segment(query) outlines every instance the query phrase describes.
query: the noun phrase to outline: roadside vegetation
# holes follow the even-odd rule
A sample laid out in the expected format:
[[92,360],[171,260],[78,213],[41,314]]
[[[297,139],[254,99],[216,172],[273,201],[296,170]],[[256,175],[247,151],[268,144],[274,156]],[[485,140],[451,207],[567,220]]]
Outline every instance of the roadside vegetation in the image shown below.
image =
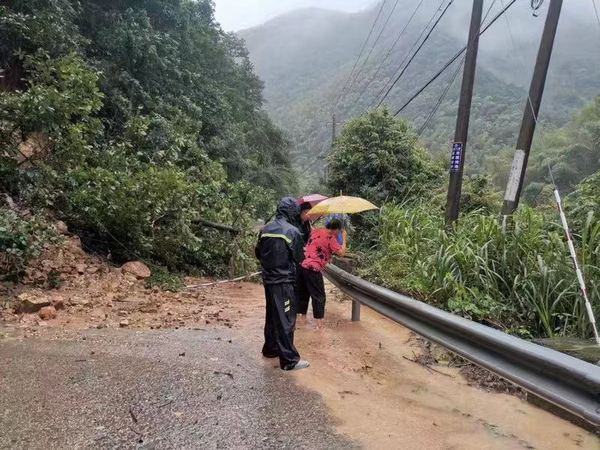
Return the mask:
[[46,245],[57,242],[59,238],[55,230],[51,227],[46,219],[40,215],[20,215],[16,211],[0,208],[0,281],[17,281],[22,277],[29,261],[39,255]]
[[[444,222],[446,175],[442,169],[435,171],[435,165],[419,146],[410,127],[400,120],[391,118],[384,109],[350,121],[337,140],[331,156],[330,188],[334,191],[344,188],[344,193],[366,196],[382,205],[380,214],[355,220],[356,229],[352,236],[362,257],[359,273],[372,281],[468,318],[523,337],[562,336],[591,337],[591,330],[573,266],[552,197],[539,198],[535,206],[523,205],[504,232],[499,219],[501,196],[486,177],[467,178],[463,187],[462,214],[458,222],[449,229]],[[596,315],[600,313],[600,175],[598,172],[574,187],[566,202],[579,257]],[[600,114],[590,115],[581,136],[596,145],[590,151],[600,158]],[[551,161],[557,165],[562,164],[559,151]],[[584,164],[577,159],[571,164]]]
[[[216,275],[253,272],[257,264],[251,254],[256,220],[270,216],[278,196],[297,191],[299,176],[291,170],[288,141],[263,110],[262,83],[254,73],[244,43],[233,34],[225,33],[215,21],[211,0],[133,0],[126,2],[47,0],[2,2],[0,17],[0,191],[18,208],[0,208],[0,279],[19,280],[30,260],[57,237],[49,223],[59,219],[81,238],[85,248],[119,261],[141,259],[156,268],[147,285],[176,291],[182,286],[181,275],[189,272]],[[357,216],[352,241],[362,257],[360,270],[367,278],[468,318],[526,337],[562,335],[590,337],[590,329],[553,202],[547,167],[552,165],[558,185],[565,194],[568,215],[596,314],[600,313],[600,96],[587,104],[565,126],[543,131],[543,149],[532,153],[522,208],[504,232],[497,218],[512,150],[477,143],[478,148],[494,149],[464,182],[461,219],[449,230],[443,222],[447,160],[432,158],[409,121],[394,118],[386,109],[375,110],[347,122],[337,138],[329,160],[328,192],[362,196],[382,206],[380,215]],[[506,130],[506,122],[493,123],[485,114],[475,121]],[[316,171],[307,163],[304,172]]]
[[117,260],[142,258],[174,270],[190,270],[210,274],[226,273],[246,239],[231,247],[228,235],[206,225],[206,220],[246,228],[270,213],[276,197],[294,189],[294,179],[287,156],[287,142],[262,109],[262,82],[254,75],[244,44],[232,34],[224,33],[214,19],[212,2],[203,0],[105,2],[98,0],[31,0],[0,4],[0,189],[19,203],[38,211],[49,210],[81,236],[87,247],[112,255]]

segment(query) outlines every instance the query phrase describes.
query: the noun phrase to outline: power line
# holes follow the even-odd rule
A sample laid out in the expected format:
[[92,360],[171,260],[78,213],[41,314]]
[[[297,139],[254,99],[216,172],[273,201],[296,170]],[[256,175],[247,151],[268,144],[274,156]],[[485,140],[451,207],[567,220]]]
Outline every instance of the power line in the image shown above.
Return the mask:
[[430,113],[426,120],[420,128],[418,132],[419,139],[437,112],[443,101],[446,97],[450,89],[457,77],[464,63],[465,59],[464,56],[461,61],[457,66],[455,71],[451,77],[446,87],[442,93],[433,109]]
[[[420,89],[402,106],[395,112],[394,116],[396,116],[403,110],[417,97],[432,83],[457,59],[467,50],[467,45],[458,52],[443,66],[441,70],[436,73],[432,79],[431,79]],[[479,36],[480,36],[502,15],[505,10],[502,10],[482,31],[480,25],[480,29]],[[497,0],[494,0],[488,9],[481,23],[485,22]],[[509,7],[513,4],[516,0],[513,0]]]
[[357,71],[353,80],[348,88],[350,90],[351,88],[357,80],[359,76],[365,67],[365,66],[374,50],[377,44],[382,36],[398,5],[400,0],[396,0],[392,8],[388,14],[387,18],[382,27],[377,37],[374,41],[367,55],[358,71]]
[[[449,67],[466,51],[466,45],[454,55],[444,66],[411,97],[395,112],[394,116],[396,116],[412,103],[416,98],[440,76]],[[484,34],[502,15],[506,13],[511,6],[516,3],[517,0],[511,0],[509,4],[505,7],[491,20],[489,24],[484,27],[479,34],[480,36]]]
[[466,47],[464,47],[451,58],[436,74],[411,97],[393,114],[396,116],[401,112],[408,106],[428,87],[444,72],[449,67],[466,51]]
[[454,0],[451,0],[446,6],[426,36],[402,70],[399,75],[398,75],[381,100],[379,101],[378,106],[380,106],[387,97],[391,91],[402,77],[412,62],[419,53],[432,34],[435,29],[448,10],[451,5],[452,5]]
[[599,27],[600,27],[600,15],[598,11],[598,8],[596,4],[596,0],[592,0],[592,4],[594,9],[596,19]]
[[[407,22],[386,54],[378,66],[378,67],[372,76],[370,77],[361,93],[356,101],[357,105],[367,90],[371,83],[376,79],[385,63],[386,63],[390,56],[408,27],[412,22],[418,11],[424,2],[426,0],[421,0],[415,9]],[[361,111],[364,113],[368,107]]]
[[426,119],[419,129],[415,136],[410,145],[413,145],[421,138],[424,131],[427,127],[436,114],[443,101],[447,95],[450,89],[457,77],[464,62],[465,57],[457,67],[453,75],[449,80],[447,85],[436,103],[428,115]]
[[[431,17],[426,25],[424,26],[419,35],[410,48],[399,65],[397,70],[394,73],[401,69],[413,51],[417,46],[423,36],[426,32],[430,25],[432,24],[445,1],[446,0],[442,0],[440,4]],[[372,108],[374,106],[378,99],[387,88],[392,80],[394,75],[392,75],[370,103],[368,108]]]
[[533,15],[534,17],[538,17],[539,13],[539,9],[540,9],[544,2],[544,0],[531,0],[531,8],[533,11]]
[[[508,15],[509,14],[505,14],[504,16],[507,28],[513,49],[513,51],[517,57],[522,70],[525,70],[525,65],[522,58],[517,46],[516,43]],[[528,101],[528,105],[531,109],[533,116],[534,120],[537,124],[538,120],[537,116],[534,111],[533,106],[529,92],[527,97]],[[532,1],[532,8],[534,8],[534,11],[541,7],[541,3],[538,5],[534,5]],[[504,5],[504,1],[500,0],[502,6]]]
[[357,58],[350,73],[347,78],[334,103],[332,110],[336,110],[335,109],[339,101],[345,93],[345,89],[346,89],[351,78],[360,60],[369,41],[385,5],[387,0],[383,0],[383,1],[376,17],[371,27],[369,34],[364,42]]

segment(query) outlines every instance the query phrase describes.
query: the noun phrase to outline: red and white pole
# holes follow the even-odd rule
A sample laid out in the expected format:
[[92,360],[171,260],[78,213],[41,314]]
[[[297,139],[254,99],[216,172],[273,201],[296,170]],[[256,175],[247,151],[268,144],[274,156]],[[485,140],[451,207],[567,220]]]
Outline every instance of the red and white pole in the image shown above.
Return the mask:
[[600,338],[597,330],[596,323],[592,307],[588,295],[583,274],[579,266],[576,251],[571,236],[568,224],[562,205],[562,203],[558,188],[554,187],[554,194],[558,208],[562,225],[566,235],[568,248],[575,267],[577,278],[580,286],[581,292],[585,302],[585,305],[589,320],[592,326],[596,343],[600,346]]

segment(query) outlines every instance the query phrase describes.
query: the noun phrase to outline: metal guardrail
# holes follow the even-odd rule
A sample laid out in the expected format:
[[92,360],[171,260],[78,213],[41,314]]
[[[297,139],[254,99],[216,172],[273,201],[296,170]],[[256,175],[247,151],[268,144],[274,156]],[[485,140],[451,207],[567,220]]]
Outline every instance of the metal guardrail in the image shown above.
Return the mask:
[[548,348],[543,347],[460,317],[361,279],[331,264],[325,271],[326,277],[342,291],[353,298],[353,320],[358,320],[358,302],[407,327],[423,337],[440,345],[474,363],[493,372],[538,397],[584,420],[595,427],[600,427],[600,367]]

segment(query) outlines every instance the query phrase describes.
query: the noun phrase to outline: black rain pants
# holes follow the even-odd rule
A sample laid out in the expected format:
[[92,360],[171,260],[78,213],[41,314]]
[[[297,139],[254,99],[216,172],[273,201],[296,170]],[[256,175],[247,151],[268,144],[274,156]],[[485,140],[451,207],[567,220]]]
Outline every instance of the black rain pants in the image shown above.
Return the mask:
[[289,370],[293,369],[300,359],[299,354],[295,347],[293,342],[296,317],[295,304],[295,287],[293,283],[279,283],[281,284],[265,285],[266,309],[266,317],[264,331],[265,342],[263,347],[262,352],[265,357],[279,357],[281,370]]
[[326,297],[323,276],[321,272],[317,272],[300,266],[298,281],[298,303],[297,314],[307,314],[309,299],[312,299],[312,305],[313,315],[315,319],[324,319]]

